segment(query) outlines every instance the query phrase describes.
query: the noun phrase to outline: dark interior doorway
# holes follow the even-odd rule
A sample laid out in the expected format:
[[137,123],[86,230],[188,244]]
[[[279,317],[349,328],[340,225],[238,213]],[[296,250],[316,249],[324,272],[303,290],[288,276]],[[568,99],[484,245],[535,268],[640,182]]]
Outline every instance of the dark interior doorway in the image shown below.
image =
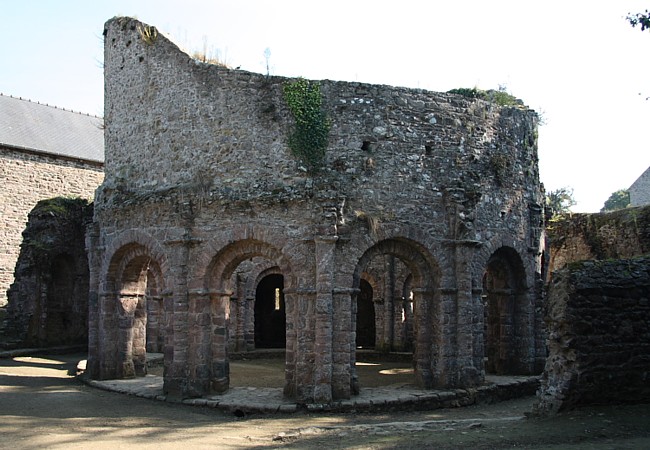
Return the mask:
[[371,285],[366,280],[360,279],[360,291],[357,297],[356,335],[356,344],[357,348],[374,348],[376,336],[375,319],[375,313],[373,299],[373,290]]
[[256,290],[256,295],[254,311],[254,322],[255,348],[286,348],[286,326],[285,303],[283,291],[284,279],[282,275],[278,274],[272,274],[264,277],[259,283]]
[[74,266],[70,257],[65,254],[55,257],[51,265],[51,275],[47,293],[45,336],[45,341],[49,344],[59,344],[73,342],[77,340],[85,335],[84,330],[75,330],[71,319],[74,317],[73,307],[74,287]]

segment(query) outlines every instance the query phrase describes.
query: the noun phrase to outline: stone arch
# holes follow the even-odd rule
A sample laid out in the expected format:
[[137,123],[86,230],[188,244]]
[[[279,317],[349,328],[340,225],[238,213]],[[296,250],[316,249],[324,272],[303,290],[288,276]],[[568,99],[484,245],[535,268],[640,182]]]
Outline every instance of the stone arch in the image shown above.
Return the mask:
[[241,264],[231,279],[233,290],[230,306],[230,320],[229,349],[236,352],[251,351],[255,349],[255,319],[254,314],[257,286],[263,278],[269,275],[284,275],[276,262],[263,259],[255,256],[249,264]]
[[115,265],[124,261],[124,256],[132,249],[139,247],[149,255],[152,260],[157,262],[158,274],[161,282],[157,284],[159,292],[163,293],[166,288],[166,283],[168,268],[168,259],[166,253],[158,241],[151,236],[141,231],[130,230],[123,233],[111,241],[105,250],[101,273],[104,275],[100,277],[102,284],[100,287],[101,292],[115,291],[115,274],[116,272]]
[[[438,341],[441,331],[438,325],[438,317],[436,304],[437,288],[439,284],[439,271],[437,265],[428,251],[421,243],[405,238],[395,237],[379,241],[365,251],[357,263],[352,280],[352,293],[358,292],[361,274],[373,258],[384,255],[390,255],[400,260],[410,270],[415,305],[414,320],[416,340],[414,352],[414,363],[416,384],[424,388],[431,388],[434,384],[434,364],[439,348],[433,344]],[[353,318],[353,325],[357,319]],[[353,356],[353,363],[357,358]]]
[[[232,275],[242,262],[256,258],[270,262],[268,264],[278,268],[277,271],[284,276],[285,290],[293,286],[291,267],[288,260],[281,250],[271,244],[257,239],[247,238],[229,244],[222,248],[212,259],[205,272],[204,289],[207,294],[210,306],[210,318],[209,325],[204,327],[203,333],[205,337],[202,341],[205,347],[200,349],[197,353],[209,356],[209,361],[199,361],[198,365],[202,366],[208,363],[209,383],[209,390],[215,392],[223,392],[228,389],[230,382],[228,350],[228,335],[230,331],[230,299],[233,294],[232,286],[230,286]],[[293,357],[293,352],[287,352],[287,359],[286,364],[294,364],[288,359]],[[287,336],[287,345],[289,345],[289,336]]]
[[531,325],[532,305],[528,298],[528,290],[526,272],[522,258],[513,247],[503,246],[494,251],[486,263],[482,279],[482,298],[484,325],[484,351],[485,369],[487,373],[502,374],[518,374],[530,372],[529,362],[534,346],[535,337]]
[[287,282],[291,283],[291,277],[287,275],[291,273],[290,266],[288,260],[280,250],[274,246],[266,242],[252,238],[234,242],[221,249],[213,258],[207,269],[204,283],[205,287],[211,292],[221,292],[229,289],[230,276],[242,261],[256,257],[260,257],[272,262],[279,268],[280,272],[288,278]]
[[147,327],[147,296],[160,297],[165,289],[166,281],[163,270],[166,266],[166,257],[152,240],[147,238],[128,241],[123,235],[122,239],[117,239],[109,249],[114,251],[108,252],[102,281],[103,289],[100,293],[98,327],[101,338],[97,344],[99,348],[100,370],[100,378],[124,378],[146,375]]

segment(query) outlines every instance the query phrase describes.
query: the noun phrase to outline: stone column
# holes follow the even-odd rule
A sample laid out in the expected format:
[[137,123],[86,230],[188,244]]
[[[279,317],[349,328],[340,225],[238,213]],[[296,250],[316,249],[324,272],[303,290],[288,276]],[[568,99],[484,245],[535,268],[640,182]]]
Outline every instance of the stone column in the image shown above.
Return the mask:
[[165,312],[168,325],[166,343],[164,354],[165,372],[163,390],[169,398],[183,398],[193,393],[187,391],[188,386],[187,379],[189,341],[188,337],[189,323],[188,319],[189,309],[189,300],[187,285],[189,253],[192,241],[185,236],[183,239],[166,241],[165,244],[173,248],[167,253],[171,256],[169,262],[170,267],[169,272],[171,276],[167,283],[171,291],[165,297]]
[[99,227],[94,223],[88,226],[86,230],[86,247],[88,256],[89,270],[88,320],[88,357],[86,371],[92,379],[100,377],[99,365],[100,349],[99,331],[100,321],[99,285],[101,254],[104,248],[99,246]]
[[[296,321],[295,313],[296,307],[296,297],[294,289],[284,289],[285,303],[286,326],[285,345],[285,383],[283,393],[286,398],[296,398],[296,368],[297,344]],[[251,307],[254,304],[250,302]],[[250,303],[247,301],[247,305]]]
[[[457,291],[456,287],[443,287],[437,290],[436,304],[431,306],[436,310],[431,315],[434,321],[432,329],[435,333],[432,339],[433,365],[433,387],[442,388],[452,387],[454,383],[455,377],[457,370],[456,358],[457,354],[457,307],[456,303]],[[449,286],[451,280],[445,280],[443,286]]]
[[210,292],[211,322],[211,356],[210,379],[210,392],[217,393],[222,393],[228,390],[229,386],[229,368],[228,345],[228,332],[230,309],[230,298],[233,292],[227,291],[221,292]]
[[434,377],[432,369],[432,352],[440,350],[436,348],[432,348],[432,342],[433,328],[437,326],[434,322],[435,315],[432,315],[431,303],[432,303],[433,292],[420,288],[412,289],[414,301],[414,331],[415,335],[414,350],[414,359],[416,384],[421,387],[427,389],[433,387],[434,381]]
[[147,372],[146,355],[146,332],[147,322],[146,301],[146,297],[141,294],[137,296],[137,301],[134,312],[133,323],[132,353],[135,376],[145,376]]
[[286,363],[285,368],[286,380],[284,395],[295,400],[300,403],[312,403],[314,398],[315,360],[314,346],[316,325],[315,316],[316,290],[300,288],[298,289],[287,289],[283,292],[285,296],[286,330]]
[[135,370],[133,358],[134,316],[138,301],[138,296],[121,293],[118,303],[118,312],[117,323],[118,327],[117,342],[117,376],[120,378],[130,378],[135,376]]
[[[245,299],[245,304],[243,305],[244,313],[244,351],[251,351],[255,349],[254,315],[255,296],[247,296]],[[286,306],[288,303],[285,290],[285,304]],[[289,316],[285,306],[285,310],[287,317]]]
[[146,346],[147,352],[156,353],[161,353],[164,348],[164,314],[163,297],[160,295],[146,295],[147,321]]
[[318,236],[315,240],[316,272],[315,329],[314,368],[314,403],[329,403],[332,399],[332,367],[333,321],[333,286],[334,258],[337,236]]
[[456,241],[455,246],[455,275],[457,292],[456,293],[456,318],[457,322],[456,333],[456,343],[457,353],[456,357],[457,371],[454,384],[458,386],[475,386],[481,383],[484,378],[482,364],[477,364],[477,357],[483,353],[482,348],[476,348],[475,336],[483,332],[481,328],[482,320],[479,319],[480,305],[480,298],[474,295],[471,265],[474,255],[473,247],[477,244],[473,241]]
[[188,385],[183,396],[196,397],[200,397],[210,392],[210,385],[211,327],[212,319],[210,295],[204,290],[194,290],[189,292],[188,299],[188,323],[189,327],[188,334],[188,341],[189,349],[187,357]]
[[352,318],[352,305],[359,290],[354,290],[347,288],[339,288],[334,291],[333,300],[332,373],[332,393],[333,399],[349,399],[352,393],[358,392],[358,388],[354,375],[355,336]]
[[97,375],[99,379],[111,379],[119,377],[118,372],[118,359],[117,346],[118,338],[117,301],[118,303],[117,294],[113,292],[104,292],[99,296],[98,303],[98,323],[97,332],[98,348]]

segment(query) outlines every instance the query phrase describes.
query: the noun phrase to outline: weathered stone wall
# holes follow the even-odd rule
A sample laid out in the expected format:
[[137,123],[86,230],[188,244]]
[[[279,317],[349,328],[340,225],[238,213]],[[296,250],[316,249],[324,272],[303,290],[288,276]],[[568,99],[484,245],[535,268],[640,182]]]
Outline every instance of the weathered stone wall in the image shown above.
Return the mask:
[[29,346],[49,346],[63,344],[84,344],[87,340],[87,321],[89,276],[87,257],[84,244],[85,228],[92,219],[93,208],[85,199],[57,198],[39,201],[29,215],[29,222],[23,234],[23,241],[15,272],[15,280],[8,292],[7,323],[5,334],[16,341]]
[[6,305],[6,292],[14,279],[14,272],[20,249],[21,235],[27,223],[29,213],[39,200],[60,196],[76,196],[92,200],[95,190],[103,180],[103,173],[101,165],[28,152],[11,148],[0,147],[0,220],[0,306]]
[[[106,177],[96,196],[94,229],[87,239],[90,251],[89,374],[99,378],[140,375],[144,372],[146,307],[148,295],[160,297],[164,311],[165,343],[165,390],[169,395],[196,396],[229,388],[228,351],[235,333],[240,346],[246,347],[244,307],[233,306],[238,266],[262,259],[283,275],[286,310],[286,394],[305,402],[326,402],[354,394],[358,388],[355,370],[356,301],[362,276],[377,258],[398,258],[410,274],[413,310],[415,382],[423,387],[479,385],[484,379],[484,320],[496,321],[500,358],[518,361],[501,370],[525,373],[541,370],[545,354],[541,322],[539,282],[541,273],[542,201],[537,169],[536,114],[524,108],[502,107],[480,100],[413,89],[327,81],[320,82],[323,106],[330,122],[329,144],[320,171],[311,174],[287,146],[294,124],[282,91],[292,80],[227,69],[196,62],[153,29],[130,18],[109,20],[105,28],[106,144]],[[483,297],[499,303],[485,320]],[[483,292],[484,273],[491,272],[492,287]]]
[[641,402],[650,400],[650,256],[641,258],[611,261],[589,261],[574,263],[555,273],[548,294],[548,308],[546,320],[549,334],[549,354],[543,376],[536,409],[539,413],[553,413],[580,405],[599,403]]
[[573,214],[548,224],[547,230],[549,261],[548,279],[553,272],[562,268],[572,262],[586,260],[619,259],[625,259],[650,253],[650,206],[643,207],[629,208],[607,213],[585,214]]

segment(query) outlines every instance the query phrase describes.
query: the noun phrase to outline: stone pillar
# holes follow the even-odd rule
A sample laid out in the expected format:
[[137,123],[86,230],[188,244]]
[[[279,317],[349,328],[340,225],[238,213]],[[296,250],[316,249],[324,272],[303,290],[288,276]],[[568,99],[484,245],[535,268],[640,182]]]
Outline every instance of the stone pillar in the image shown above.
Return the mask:
[[135,376],[144,376],[147,374],[146,353],[146,334],[147,322],[146,297],[142,295],[138,295],[133,318],[133,336],[132,343],[133,363],[135,374]]
[[315,319],[315,303],[316,291],[312,289],[291,289],[284,290],[285,299],[286,327],[286,361],[285,368],[286,382],[284,390],[284,395],[295,400],[300,403],[312,403],[314,398],[314,384],[315,364],[314,345],[316,324]]
[[332,373],[332,393],[333,399],[349,399],[353,393],[358,393],[358,387],[354,375],[355,336],[353,323],[352,304],[356,302],[352,295],[357,296],[359,289],[354,290],[341,288],[334,291],[333,300]]
[[210,372],[211,340],[211,326],[212,320],[210,294],[203,290],[189,291],[188,300],[189,305],[188,312],[188,340],[189,350],[187,358],[188,364],[188,385],[183,396],[196,397],[200,397],[210,392],[210,385],[211,381]]
[[117,346],[118,338],[117,301],[117,295],[113,292],[104,292],[99,296],[98,303],[98,318],[97,337],[98,343],[97,347],[98,351],[98,371],[97,375],[99,379],[111,379],[119,377],[118,370],[118,361]]
[[169,275],[168,286],[171,290],[165,298],[165,309],[167,328],[166,333],[167,337],[164,354],[165,369],[163,391],[168,397],[178,399],[193,395],[192,391],[188,390],[187,373],[189,362],[188,356],[189,342],[189,298],[187,287],[189,253],[193,243],[186,233],[183,239],[166,241],[165,244],[172,247],[168,253],[171,257],[169,261]]
[[[245,302],[243,306],[244,312],[244,351],[251,351],[255,349],[254,315],[254,310],[255,300],[256,300],[254,296],[248,296],[245,298]],[[285,293],[285,305],[287,304],[286,291]],[[286,305],[285,307],[285,312],[288,318],[288,312],[286,312]]]
[[295,290],[291,289],[284,289],[285,303],[286,324],[285,347],[285,383],[283,393],[286,398],[296,398],[296,368],[297,346],[296,317],[296,299]]
[[164,314],[163,297],[159,295],[147,295],[146,300],[147,317],[146,348],[147,352],[156,353],[161,353],[164,348]]
[[432,360],[432,336],[435,325],[433,320],[435,316],[431,314],[432,310],[431,305],[433,292],[420,288],[415,288],[412,290],[414,299],[414,327],[415,331],[414,354],[414,363],[416,384],[420,387],[427,389],[432,387],[434,380],[432,368],[433,361]]
[[[437,290],[436,304],[432,304],[432,308],[436,310],[431,315],[435,323],[432,328],[434,335],[432,338],[433,367],[433,387],[442,388],[453,387],[455,376],[457,369],[456,361],[457,349],[457,318],[456,320],[457,308],[456,304],[457,290],[455,287],[444,287]],[[449,280],[444,284],[449,286]]]
[[456,315],[457,321],[456,334],[457,356],[456,354],[457,374],[453,383],[458,386],[476,386],[484,380],[483,368],[480,362],[480,356],[483,352],[481,348],[476,348],[475,336],[483,332],[481,328],[482,320],[479,319],[480,308],[480,298],[474,295],[471,265],[474,253],[472,248],[476,243],[472,241],[457,241],[455,247],[455,275],[457,292],[456,293]]
[[174,353],[173,307],[174,303],[173,297],[173,293],[171,289],[165,289],[162,293],[162,322],[163,344],[162,349],[163,355],[164,375],[165,373],[163,390],[167,392],[165,387],[167,376],[171,371],[172,364]]
[[138,302],[138,296],[121,293],[118,303],[118,312],[117,323],[118,327],[117,344],[117,378],[130,378],[136,376],[133,357],[133,346],[134,332],[135,312]]
[[210,292],[211,322],[211,356],[210,379],[210,392],[215,393],[222,393],[228,390],[229,386],[228,332],[230,311],[230,298],[233,292],[227,291],[222,292]]
[[316,291],[315,318],[316,322],[314,352],[314,403],[329,403],[332,399],[332,372],[333,316],[333,286],[334,258],[337,236],[320,236],[315,239],[316,273]]
[[99,244],[99,227],[95,222],[87,226],[85,242],[86,250],[88,256],[89,278],[88,309],[88,355],[86,371],[92,379],[100,377],[99,363],[100,351],[99,328],[100,308],[99,295],[101,260],[101,255],[104,249]]

